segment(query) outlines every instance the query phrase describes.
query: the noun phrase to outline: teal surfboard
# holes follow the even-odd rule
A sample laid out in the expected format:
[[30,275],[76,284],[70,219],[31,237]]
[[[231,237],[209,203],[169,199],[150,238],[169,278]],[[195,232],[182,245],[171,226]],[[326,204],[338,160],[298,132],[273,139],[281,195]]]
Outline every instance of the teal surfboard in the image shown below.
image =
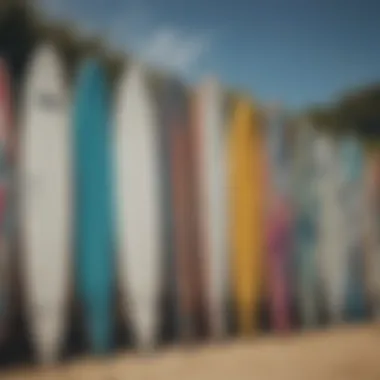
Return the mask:
[[75,168],[76,252],[76,276],[78,294],[81,300],[87,337],[92,351],[96,353],[105,353],[111,345],[113,295],[114,295],[114,256],[113,247],[111,170],[109,97],[105,74],[101,66],[94,60],[87,60],[82,65],[78,75],[74,107]]
[[344,219],[345,225],[345,237],[344,241],[347,258],[346,302],[345,300],[346,312],[349,319],[359,319],[363,317],[365,312],[364,263],[364,209],[364,154],[361,142],[355,137],[351,135],[347,135],[342,138],[339,145],[343,186],[340,196],[342,204],[342,211],[345,215]]

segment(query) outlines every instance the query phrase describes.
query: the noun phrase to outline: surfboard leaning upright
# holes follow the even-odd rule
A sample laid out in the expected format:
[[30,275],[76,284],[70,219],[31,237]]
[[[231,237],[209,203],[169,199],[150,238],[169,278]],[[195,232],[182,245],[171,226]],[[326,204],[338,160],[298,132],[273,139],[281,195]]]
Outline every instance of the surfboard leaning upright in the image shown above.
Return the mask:
[[289,131],[284,115],[281,111],[275,110],[268,112],[267,138],[268,150],[268,167],[269,171],[268,190],[266,217],[266,264],[267,272],[266,276],[269,306],[269,312],[272,325],[275,330],[284,332],[289,330],[291,326],[291,315],[290,304],[291,298],[290,269],[292,250],[292,236],[293,206],[291,201],[290,182],[291,169]]
[[162,282],[161,264],[163,259],[160,205],[160,179],[158,127],[158,119],[146,85],[145,71],[140,64],[133,64],[131,68],[123,73],[118,90],[116,112],[116,125],[114,137],[116,172],[116,188],[118,211],[118,240],[119,264],[123,309],[126,317],[130,317],[136,341],[138,347],[144,349],[152,348],[156,341],[159,324],[159,304],[161,300]]
[[227,234],[226,187],[227,179],[226,173],[227,141],[224,131],[223,107],[223,95],[218,83],[215,79],[209,78],[199,87],[195,97],[195,111],[197,116],[195,125],[196,143],[198,147],[198,159],[199,165],[198,169],[199,179],[198,184],[200,204],[200,221],[202,225],[203,239],[203,261],[207,299],[207,312],[211,334],[215,337],[222,337],[226,332],[226,309],[228,285],[227,262],[228,243]]
[[12,227],[10,225],[11,212],[13,211],[14,198],[12,190],[13,186],[13,171],[14,167],[13,154],[13,126],[11,112],[11,83],[9,74],[6,63],[0,59],[0,345],[3,341],[7,333],[7,323],[10,317],[10,293],[11,271],[12,270],[10,253]]
[[257,123],[257,111],[253,109],[248,99],[238,99],[232,117],[229,134],[228,169],[229,205],[230,209],[229,217],[231,229],[231,279],[237,314],[238,330],[243,334],[249,334],[256,326],[258,319],[258,308],[261,294],[263,274],[264,228],[264,195],[263,188],[257,185],[263,183],[264,175],[264,163],[262,134]]
[[348,311],[348,318],[359,319],[365,316],[366,309],[364,277],[365,265],[364,259],[365,219],[366,215],[364,197],[365,188],[364,171],[364,149],[362,143],[357,136],[351,134],[347,134],[339,140],[340,171],[342,171],[343,189],[341,200],[344,225],[345,239],[341,243],[345,245],[346,253],[346,270],[347,282],[345,298],[345,309]]
[[318,320],[318,285],[317,256],[317,215],[318,211],[316,195],[316,168],[313,150],[313,145],[315,132],[311,123],[306,120],[300,120],[297,126],[293,165],[293,197],[295,224],[294,229],[294,238],[295,242],[294,249],[294,264],[296,279],[295,283],[296,287],[295,291],[301,319],[303,326],[308,328],[315,326]]
[[29,66],[24,91],[20,137],[20,154],[19,158],[20,182],[20,223],[23,253],[23,279],[29,330],[39,360],[45,363],[56,360],[64,338],[68,280],[71,246],[71,136],[69,118],[69,102],[63,66],[54,47],[47,44],[37,48]]
[[114,262],[111,157],[111,139],[108,90],[104,68],[94,59],[89,59],[83,62],[78,75],[74,107],[74,113],[75,191],[75,199],[76,213],[75,217],[76,251],[76,282],[80,299],[82,303],[83,317],[89,344],[94,353],[106,353],[112,346],[112,317],[114,290]]
[[344,316],[344,311],[346,280],[346,276],[347,272],[346,267],[347,257],[345,244],[341,243],[345,241],[344,220],[344,216],[342,212],[339,195],[342,182],[341,173],[339,169],[339,160],[336,142],[332,136],[329,136],[323,132],[318,132],[315,143],[317,172],[317,186],[319,210],[318,229],[319,233],[318,248],[318,258],[319,276],[322,283],[328,316],[332,322],[338,323],[342,321]]

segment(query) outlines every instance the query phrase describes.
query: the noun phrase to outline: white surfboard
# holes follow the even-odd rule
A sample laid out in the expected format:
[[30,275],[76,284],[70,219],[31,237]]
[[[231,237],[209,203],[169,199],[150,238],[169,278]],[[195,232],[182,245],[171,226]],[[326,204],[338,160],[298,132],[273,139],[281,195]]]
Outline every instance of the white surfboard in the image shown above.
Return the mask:
[[20,222],[22,244],[24,293],[30,334],[39,360],[44,363],[56,360],[64,338],[68,287],[68,276],[71,248],[71,129],[69,121],[69,102],[63,66],[53,46],[44,45],[37,48],[29,65],[24,89],[20,131],[19,180]]
[[318,230],[319,235],[318,250],[318,257],[320,272],[320,276],[325,296],[327,312],[329,317],[332,322],[337,323],[341,322],[343,318],[344,304],[344,298],[346,282],[346,253],[344,223],[344,215],[341,209],[340,200],[340,191],[342,184],[342,177],[337,152],[337,147],[333,137],[318,133],[315,143],[317,164],[317,187],[319,202],[319,207]]
[[158,304],[160,300],[162,282],[160,265],[163,259],[160,224],[160,185],[158,128],[156,115],[146,86],[144,70],[139,64],[135,64],[122,75],[117,96],[114,143],[116,158],[116,210],[118,214],[117,223],[118,238],[119,270],[124,313],[131,321],[137,346],[142,349],[150,349],[155,344],[159,320],[158,315]]
[[210,78],[199,87],[196,96],[196,128],[197,144],[199,155],[198,162],[200,206],[203,241],[203,260],[206,277],[206,298],[207,312],[211,334],[215,337],[222,337],[226,331],[226,308],[228,285],[228,277],[227,254],[228,248],[226,224],[227,220],[226,199],[226,141],[224,133],[223,102],[223,93],[216,80]]

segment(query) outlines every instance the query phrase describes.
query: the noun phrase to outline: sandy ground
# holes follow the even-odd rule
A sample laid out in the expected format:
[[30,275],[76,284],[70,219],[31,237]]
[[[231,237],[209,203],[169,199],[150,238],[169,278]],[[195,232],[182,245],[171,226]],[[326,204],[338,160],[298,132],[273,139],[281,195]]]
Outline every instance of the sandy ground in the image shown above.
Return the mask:
[[25,369],[0,373],[1,380],[104,380],[164,380],[190,380],[250,380],[254,379],[267,380],[357,380],[380,380],[380,326],[366,325],[366,326],[346,327],[320,332],[310,333],[289,337],[278,337],[254,338],[244,341],[233,341],[227,344],[217,345],[205,345],[197,347],[177,348],[162,350],[149,356],[143,356],[129,352],[115,356],[110,359],[82,359],[57,368],[45,369]]

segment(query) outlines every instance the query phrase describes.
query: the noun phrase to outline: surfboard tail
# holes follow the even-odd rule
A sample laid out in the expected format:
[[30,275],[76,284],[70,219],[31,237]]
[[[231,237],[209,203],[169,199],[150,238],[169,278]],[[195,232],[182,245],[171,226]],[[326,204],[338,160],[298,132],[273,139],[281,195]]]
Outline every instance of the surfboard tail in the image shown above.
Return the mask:
[[327,280],[325,284],[326,307],[327,313],[331,323],[336,324],[340,324],[344,321],[344,317],[345,299],[344,294],[339,286],[334,282]]
[[39,365],[44,366],[48,366],[57,362],[58,360],[58,353],[56,349],[55,343],[46,341],[45,342],[38,346],[36,351],[36,355]]
[[129,310],[132,324],[133,324],[134,339],[138,350],[148,352],[154,349],[157,343],[157,339],[159,334],[158,328],[161,322],[161,319],[159,315],[157,301],[159,298],[151,295],[145,296],[141,295],[139,298],[135,298],[135,302],[129,306]]
[[290,329],[290,283],[288,262],[291,258],[291,229],[288,208],[278,197],[277,201],[280,201],[274,209],[273,213],[270,217],[267,232],[267,246],[268,252],[267,261],[268,279],[267,279],[269,298],[269,309],[271,324],[276,331],[285,331]]
[[253,334],[258,331],[259,319],[259,315],[258,310],[259,306],[260,294],[259,288],[249,287],[245,284],[244,289],[242,287],[236,291],[235,308],[236,321],[237,325],[237,330],[240,335],[249,335]]
[[239,334],[244,335],[242,336],[250,335],[256,330],[257,326],[257,321],[255,320],[255,316],[254,309],[250,303],[245,304],[244,306],[240,305],[237,311],[237,316],[238,330]]
[[39,314],[37,319],[36,315],[31,317],[31,324],[30,329],[36,350],[36,358],[39,363],[43,365],[53,364],[58,361],[61,348],[62,348],[64,327],[63,323],[62,310],[57,310],[53,311],[48,308],[44,308],[38,311],[36,309],[32,309]]
[[286,296],[283,291],[281,281],[278,281],[276,285],[277,291],[274,291],[272,295],[272,300],[270,310],[271,319],[272,325],[274,330],[278,332],[284,332],[290,330],[290,326],[289,307],[287,303]]
[[305,328],[311,328],[317,325],[318,321],[318,313],[317,294],[317,290],[316,286],[314,286],[312,282],[307,281],[300,287],[304,288],[300,291],[299,300],[300,308],[300,312],[303,324]]
[[224,337],[227,333],[227,322],[225,306],[227,301],[220,295],[212,294],[209,297],[206,308],[207,310],[207,317],[208,329],[210,334],[213,338],[220,339]]
[[349,259],[349,270],[348,293],[347,302],[346,306],[350,317],[355,320],[360,319],[364,317],[366,313],[366,302],[364,282],[364,263],[362,259],[363,257],[362,253],[363,253],[361,246],[354,246],[351,251]]
[[111,337],[112,335],[112,329],[110,307],[97,307],[90,313],[87,322],[87,326],[89,338],[89,343],[92,351],[96,354],[104,354],[108,352],[111,347],[112,341]]
[[297,263],[298,281],[297,286],[298,292],[298,297],[299,311],[305,328],[309,328],[317,325],[318,319],[317,274],[314,261],[315,251],[314,247],[309,245],[303,245],[302,252],[299,252]]
[[269,294],[270,303],[269,310],[271,323],[275,331],[286,331],[290,329],[290,308],[289,295],[288,282],[285,263],[281,257],[273,253],[274,257],[269,268],[270,272],[268,276]]

